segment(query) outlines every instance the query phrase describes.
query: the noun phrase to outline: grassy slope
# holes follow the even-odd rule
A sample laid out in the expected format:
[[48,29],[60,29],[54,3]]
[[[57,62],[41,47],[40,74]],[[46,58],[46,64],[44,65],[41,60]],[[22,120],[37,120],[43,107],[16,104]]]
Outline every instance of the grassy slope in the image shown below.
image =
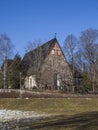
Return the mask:
[[[83,98],[77,99],[44,99],[35,98],[31,99],[0,99],[0,109],[9,109],[33,111],[44,112],[54,114],[52,115],[57,114],[61,116],[54,116],[51,118],[46,120],[46,119],[41,121],[34,124],[32,124],[31,129],[36,129],[36,128],[40,130],[77,130],[98,130],[98,99],[81,99]],[[21,129],[23,130],[25,128]],[[78,115],[78,119],[77,117]],[[93,112],[95,113],[92,113]]]
[[52,113],[59,114],[70,115],[78,113],[86,112],[97,111],[98,109],[98,99],[43,99],[35,98],[37,99],[32,98],[34,99],[0,99],[0,109],[16,109],[20,110],[35,111],[41,112]]

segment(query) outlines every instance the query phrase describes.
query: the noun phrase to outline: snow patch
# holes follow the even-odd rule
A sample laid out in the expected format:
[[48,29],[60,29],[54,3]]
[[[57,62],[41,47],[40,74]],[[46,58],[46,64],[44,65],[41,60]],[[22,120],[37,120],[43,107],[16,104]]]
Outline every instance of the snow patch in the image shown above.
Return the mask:
[[4,122],[9,121],[15,119],[13,120],[18,119],[16,120],[21,119],[32,118],[36,118],[45,117],[49,115],[44,113],[39,113],[32,111],[25,111],[13,110],[9,110],[3,109],[1,110],[0,111],[0,122]]

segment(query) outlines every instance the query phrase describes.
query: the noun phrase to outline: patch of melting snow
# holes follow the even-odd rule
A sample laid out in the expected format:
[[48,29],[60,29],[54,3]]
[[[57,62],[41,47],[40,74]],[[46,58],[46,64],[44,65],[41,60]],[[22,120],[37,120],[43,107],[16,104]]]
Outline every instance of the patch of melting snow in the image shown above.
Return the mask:
[[18,119],[32,118],[36,118],[45,117],[49,115],[44,113],[39,113],[32,111],[25,111],[13,110],[9,110],[4,109],[0,110],[0,122],[11,121],[9,120]]

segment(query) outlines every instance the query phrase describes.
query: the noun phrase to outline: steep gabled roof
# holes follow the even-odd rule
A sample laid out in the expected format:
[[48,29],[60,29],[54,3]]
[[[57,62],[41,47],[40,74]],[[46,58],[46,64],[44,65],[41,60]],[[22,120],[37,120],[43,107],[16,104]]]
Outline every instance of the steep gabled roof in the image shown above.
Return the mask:
[[[35,61],[37,54],[36,56],[37,53],[41,53],[41,56],[42,62],[41,60],[42,63],[40,64],[42,64],[44,60],[47,56],[53,47],[56,41],[57,41],[55,38],[51,40],[38,47],[31,51],[25,54],[25,55],[22,61],[24,68],[28,69],[28,68],[32,66],[34,61]],[[40,54],[38,55],[39,57]]]
[[[49,54],[54,47],[54,46],[56,42],[59,46],[61,50],[62,52],[62,50],[56,38],[54,38],[49,41],[40,46],[29,52],[25,54],[25,55],[22,61],[23,67],[26,73],[27,73],[28,69],[29,70],[31,71],[33,67],[34,69],[35,64],[34,66],[34,62],[39,58],[36,56],[39,56],[40,62],[40,66],[41,65],[44,63],[45,59]],[[37,53],[41,53],[41,55],[40,54],[36,55]],[[41,59],[40,57],[41,56]]]
[[55,37],[54,39],[51,40],[38,47],[31,51],[25,54],[24,59],[23,57],[23,61],[26,57],[30,56],[34,57],[34,53],[35,53],[41,49],[41,51],[43,54],[44,58],[48,55],[50,51],[53,47],[55,42],[57,41]]

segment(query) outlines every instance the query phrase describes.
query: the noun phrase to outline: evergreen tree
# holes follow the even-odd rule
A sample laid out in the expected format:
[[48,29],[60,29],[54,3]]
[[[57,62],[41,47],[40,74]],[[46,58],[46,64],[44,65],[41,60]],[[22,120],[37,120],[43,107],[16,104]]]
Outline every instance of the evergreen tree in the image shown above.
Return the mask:
[[3,73],[0,68],[0,88],[3,88]]
[[86,71],[84,72],[83,73],[83,88],[86,90],[91,90],[92,87],[91,86],[90,78],[88,72]]
[[7,79],[8,81],[8,86],[11,88],[20,88],[20,73],[22,72],[22,68],[21,65],[22,67],[21,62],[21,58],[19,54],[16,54],[12,63],[9,68],[8,73]]

